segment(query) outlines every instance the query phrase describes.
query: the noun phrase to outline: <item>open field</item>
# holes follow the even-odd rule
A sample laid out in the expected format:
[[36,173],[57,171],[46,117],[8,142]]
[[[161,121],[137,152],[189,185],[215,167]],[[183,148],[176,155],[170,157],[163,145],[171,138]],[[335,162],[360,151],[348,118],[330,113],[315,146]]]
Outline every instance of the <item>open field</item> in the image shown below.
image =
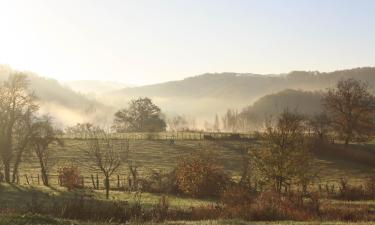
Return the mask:
[[[141,176],[146,176],[151,170],[157,170],[168,171],[174,168],[179,158],[187,154],[207,147],[213,150],[218,156],[220,163],[229,174],[234,177],[239,177],[242,166],[242,160],[241,151],[247,148],[255,142],[233,141],[221,141],[193,140],[176,140],[173,145],[167,140],[134,140],[130,142],[130,154],[129,161],[138,167],[139,172]],[[65,145],[61,147],[54,146],[54,151],[51,162],[53,165],[50,172],[52,185],[57,185],[58,179],[57,180],[58,169],[64,166],[74,165],[79,167],[81,173],[85,178],[85,185],[91,186],[91,175],[96,176],[96,170],[92,166],[92,162],[86,153],[87,149],[87,143],[83,140],[69,139],[65,139]],[[338,182],[340,178],[345,178],[354,183],[361,182],[362,180],[375,172],[375,168],[365,164],[353,161],[323,155],[317,157],[316,162],[321,175],[321,183],[332,182]],[[20,184],[26,184],[26,179],[25,175],[27,175],[30,183],[36,184],[36,178],[39,171],[39,164],[34,156],[26,157],[20,168]],[[111,186],[116,186],[118,182],[117,178],[120,178],[121,185],[126,184],[129,173],[128,168],[125,162],[111,179]],[[365,146],[367,152],[375,157],[374,144],[372,141]],[[100,181],[103,180],[99,172]],[[34,176],[32,183],[31,176]]]
[[[27,209],[37,200],[38,206],[44,208],[51,207],[57,202],[62,202],[80,196],[90,199],[111,203],[122,202],[133,204],[139,201],[144,209],[152,209],[160,200],[161,194],[143,193],[137,198],[136,193],[123,191],[111,191],[110,199],[106,201],[104,190],[93,190],[90,178],[90,174],[97,174],[94,168],[90,166],[92,160],[86,155],[87,147],[85,140],[65,139],[65,145],[61,147],[54,146],[53,160],[54,164],[51,171],[51,187],[45,187],[36,183],[34,177],[34,184],[26,185],[25,173],[29,175],[29,179],[39,173],[39,166],[35,158],[31,156],[21,164],[19,185],[0,184],[0,203],[8,209]],[[241,151],[256,143],[255,142],[235,141],[182,140],[177,140],[172,144],[167,140],[131,140],[130,145],[131,152],[129,161],[138,166],[141,177],[147,175],[151,169],[168,171],[174,168],[178,159],[186,154],[205,148],[209,148],[218,154],[220,163],[228,173],[235,178],[240,175],[242,164]],[[316,164],[319,168],[321,183],[336,183],[342,178],[346,178],[352,183],[361,183],[367,177],[375,172],[375,168],[357,161],[317,154]],[[82,174],[85,178],[86,189],[69,192],[64,188],[57,186],[57,172],[59,168],[67,165],[74,165],[79,167]],[[0,224],[25,224],[25,220],[29,224],[95,224],[95,223],[81,222],[28,214],[23,216],[17,215],[0,216]],[[187,210],[201,206],[208,206],[216,203],[218,199],[195,199],[172,195],[167,195],[171,209],[178,209]],[[227,224],[231,225],[250,224],[299,224],[303,225],[312,224],[349,224],[351,223],[328,222],[275,222],[271,223],[265,222],[246,222],[237,220],[223,221],[214,221],[190,222],[183,221],[179,222],[158,223],[162,224],[182,224],[221,225]],[[361,205],[367,205],[370,212],[375,212],[375,201],[354,201],[326,200],[339,206],[347,205],[355,207]],[[116,174],[112,177],[111,186],[116,188],[117,182],[117,175],[119,175],[121,184],[126,184],[126,180],[129,174],[127,164],[123,164]],[[373,152],[374,142],[370,142],[362,146],[351,146],[356,150]],[[103,224],[112,225],[111,223],[96,223]],[[371,223],[354,223],[358,224],[373,224]],[[103,188],[103,182],[100,187]]]

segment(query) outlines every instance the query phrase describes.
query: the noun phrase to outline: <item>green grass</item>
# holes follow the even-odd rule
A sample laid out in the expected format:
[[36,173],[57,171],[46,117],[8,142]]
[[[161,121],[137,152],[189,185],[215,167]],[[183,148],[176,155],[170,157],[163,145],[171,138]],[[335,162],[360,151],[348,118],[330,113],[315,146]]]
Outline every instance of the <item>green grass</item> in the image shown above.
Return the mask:
[[[69,192],[64,188],[54,188],[39,186],[28,186],[18,185],[0,184],[0,201],[3,206],[7,206],[11,208],[18,207],[24,207],[32,201],[32,198],[36,198],[42,204],[46,207],[54,201],[58,201],[64,199],[72,198],[77,194],[85,196],[88,198],[106,201],[128,201],[130,204],[136,202],[135,193],[129,192],[111,191],[109,200],[105,200],[105,192],[101,190],[92,190],[88,189]],[[214,201],[188,198],[170,195],[167,195],[171,208],[187,209],[190,208],[214,203]],[[161,196],[160,194],[142,193],[140,200],[143,207],[147,208],[157,204]]]
[[[242,166],[241,148],[249,145],[249,143],[232,141],[221,141],[214,144],[210,141],[188,140],[177,140],[174,145],[165,140],[134,140],[129,143],[131,152],[129,160],[133,162],[138,166],[141,176],[146,176],[151,169],[167,171],[173,169],[176,165],[178,159],[186,154],[199,150],[208,146],[216,152],[219,158],[219,162],[229,174],[235,177],[240,175]],[[85,184],[92,187],[91,174],[95,175],[97,171],[92,166],[92,160],[86,155],[87,146],[84,140],[65,139],[65,147],[53,147],[54,152],[52,156],[52,162],[53,166],[50,173],[51,177],[50,180],[51,184],[57,186],[57,177],[58,169],[64,166],[77,165],[85,179]],[[350,181],[356,183],[360,182],[371,174],[375,174],[375,169],[360,163],[345,160],[341,160],[331,157],[317,157],[316,164],[319,168],[321,179],[321,183],[332,182],[337,182],[341,178],[346,178]],[[25,157],[26,161],[21,164],[20,171],[20,184],[26,184],[26,180],[25,176],[27,173],[30,183],[32,174],[35,185],[39,171],[39,166],[36,159],[31,156]],[[120,175],[120,183],[126,184],[129,173],[127,164],[123,164],[111,179],[111,186],[117,186],[117,175]],[[375,149],[375,145],[371,143],[367,143],[366,148]],[[101,186],[103,178],[99,172]]]

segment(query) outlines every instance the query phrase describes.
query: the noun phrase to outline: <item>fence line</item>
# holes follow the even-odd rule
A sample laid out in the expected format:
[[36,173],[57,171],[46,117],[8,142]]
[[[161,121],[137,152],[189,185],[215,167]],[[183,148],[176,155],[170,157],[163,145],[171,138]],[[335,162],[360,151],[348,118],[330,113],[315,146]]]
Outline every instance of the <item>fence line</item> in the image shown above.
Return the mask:
[[[252,139],[257,136],[253,133],[241,133],[219,132],[187,132],[189,131],[184,132],[161,132],[127,133],[114,133],[106,134],[106,137],[113,139],[117,139],[140,140],[193,140],[214,139]],[[89,133],[80,133],[76,134],[66,134],[60,135],[60,138],[67,139],[90,139],[91,137]]]

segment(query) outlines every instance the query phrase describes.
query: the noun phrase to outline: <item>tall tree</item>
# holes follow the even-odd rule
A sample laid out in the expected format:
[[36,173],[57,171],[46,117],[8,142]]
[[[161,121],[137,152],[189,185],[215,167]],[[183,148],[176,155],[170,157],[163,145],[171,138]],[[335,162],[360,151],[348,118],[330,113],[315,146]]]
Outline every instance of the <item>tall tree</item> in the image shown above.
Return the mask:
[[52,157],[51,156],[53,152],[49,145],[56,144],[61,146],[64,144],[62,140],[56,136],[60,132],[52,126],[52,120],[49,116],[44,116],[33,124],[34,133],[30,142],[36,156],[39,162],[41,173],[42,181],[45,186],[49,186],[49,171],[52,165],[51,161]]
[[305,132],[304,119],[300,114],[287,111],[284,111],[278,118],[275,125],[268,124],[263,137],[262,147],[259,149],[251,149],[249,152],[251,165],[254,170],[254,174],[258,175],[259,179],[263,183],[267,184],[273,189],[279,193],[281,193],[283,189],[288,189],[293,184],[300,184],[305,187],[314,178],[315,174],[313,167],[313,160],[306,147],[305,140]]
[[147,98],[139,98],[131,101],[128,107],[119,111],[115,114],[115,118],[113,127],[115,128],[117,132],[156,132],[165,131],[166,127],[166,123],[162,117],[161,110],[158,106],[153,103],[151,99]]
[[21,73],[10,74],[8,79],[0,88],[0,148],[1,158],[4,168],[5,181],[10,183],[11,175],[11,162],[14,156],[16,147],[14,143],[17,129],[16,128],[17,124],[19,124],[23,121],[28,120],[31,114],[37,111],[38,107],[35,101],[36,99],[33,93],[29,90],[27,77]]
[[324,105],[329,115],[336,133],[344,140],[346,147],[352,140],[367,140],[374,132],[375,123],[374,119],[375,109],[375,97],[370,93],[368,84],[354,79],[348,79],[346,80],[342,80],[338,82],[336,88],[329,89],[324,99]]

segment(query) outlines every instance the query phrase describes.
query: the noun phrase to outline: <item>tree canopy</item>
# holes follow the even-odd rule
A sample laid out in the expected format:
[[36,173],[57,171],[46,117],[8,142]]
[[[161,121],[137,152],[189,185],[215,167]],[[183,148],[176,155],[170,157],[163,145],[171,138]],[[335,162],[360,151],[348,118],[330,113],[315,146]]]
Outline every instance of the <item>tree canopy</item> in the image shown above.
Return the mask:
[[324,105],[331,118],[336,133],[345,141],[345,145],[354,140],[360,141],[361,140],[365,140],[373,134],[375,125],[374,119],[375,111],[375,97],[370,93],[368,84],[354,79],[340,80],[336,87],[328,91],[324,99]]
[[161,110],[158,106],[154,104],[150,98],[140,98],[131,101],[128,107],[119,111],[115,115],[114,124],[113,126],[117,132],[156,132],[165,131],[166,127],[165,121],[162,117]]

